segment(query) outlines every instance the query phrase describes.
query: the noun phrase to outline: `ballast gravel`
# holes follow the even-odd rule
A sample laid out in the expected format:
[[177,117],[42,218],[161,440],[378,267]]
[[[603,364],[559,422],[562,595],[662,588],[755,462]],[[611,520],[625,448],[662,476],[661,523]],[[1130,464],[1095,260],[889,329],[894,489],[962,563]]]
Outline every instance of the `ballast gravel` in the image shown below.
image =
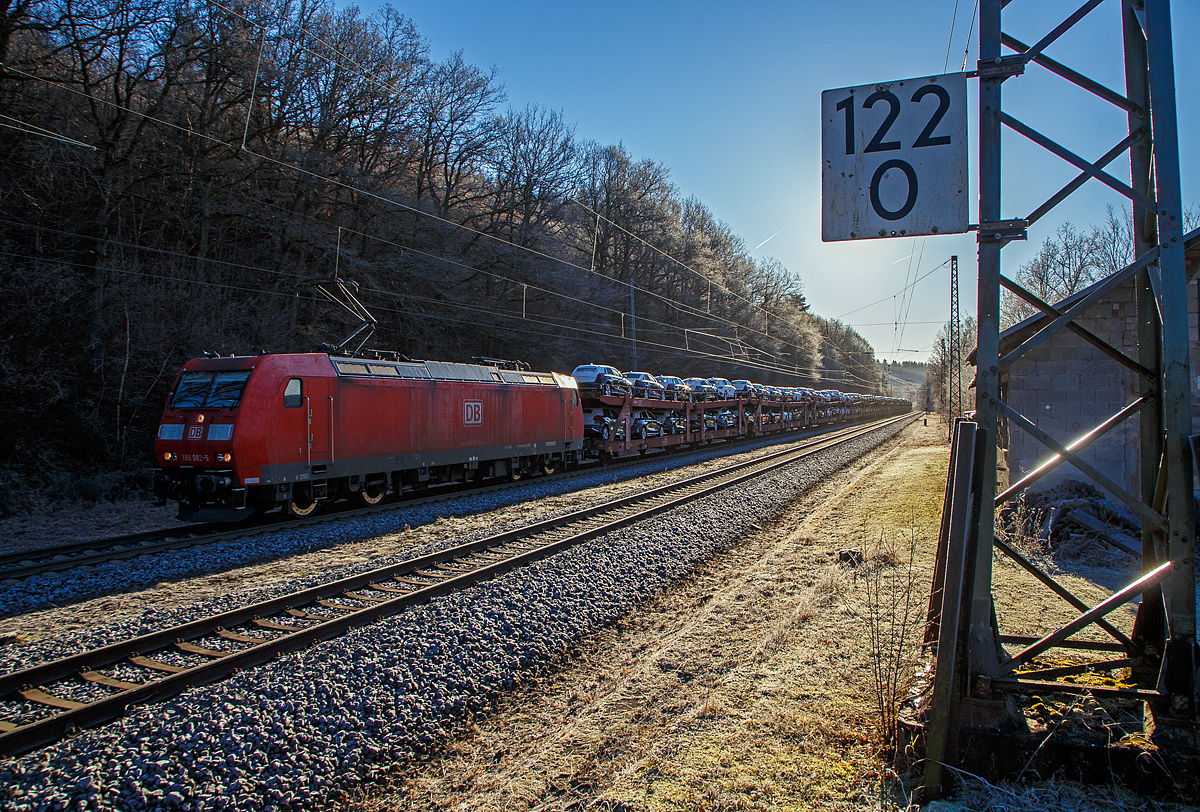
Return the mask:
[[[121,720],[20,758],[0,761],[0,809],[27,812],[46,810],[310,810],[339,800],[350,787],[384,773],[392,763],[435,748],[463,718],[486,709],[500,692],[552,663],[556,655],[686,575],[699,562],[726,547],[821,480],[897,433],[903,424],[894,424],[740,486],[736,498],[717,494],[563,552],[531,566],[418,607],[211,686],[191,690],[160,705],[134,709]],[[39,658],[64,655],[81,645],[78,639],[57,641],[58,652],[43,646]],[[127,637],[129,628],[112,629],[113,639]]]
[[170,583],[204,574],[367,540],[435,523],[442,518],[471,516],[598,486],[633,480],[735,454],[769,451],[775,446],[795,442],[806,435],[799,434],[731,445],[723,443],[684,454],[658,454],[617,466],[600,467],[569,477],[538,477],[515,489],[497,489],[309,527],[287,529],[248,537],[38,575],[19,580],[11,579],[0,584],[0,618],[69,605],[93,597],[137,590],[165,582]]

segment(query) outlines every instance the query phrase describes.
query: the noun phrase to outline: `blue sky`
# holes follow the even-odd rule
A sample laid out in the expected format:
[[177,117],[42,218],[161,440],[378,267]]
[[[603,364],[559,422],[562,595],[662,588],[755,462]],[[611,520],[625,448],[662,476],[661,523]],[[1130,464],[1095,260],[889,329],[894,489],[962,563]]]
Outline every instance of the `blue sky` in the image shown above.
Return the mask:
[[[498,68],[512,108],[533,104],[562,110],[581,138],[624,144],[633,156],[663,162],[682,195],[698,197],[752,247],[770,239],[754,254],[776,258],[801,275],[813,311],[852,324],[869,340],[882,360],[923,360],[949,311],[948,272],[944,267],[917,284],[910,303],[897,296],[907,281],[959,255],[963,311],[975,313],[975,240],[970,234],[823,244],[820,239],[820,92],[825,89],[943,73],[949,44],[949,71],[961,68],[975,2],[959,0],[951,39],[955,0],[810,2],[607,0],[603,3],[530,0],[399,0],[391,5],[413,20],[438,60],[459,49],[472,64]],[[1026,74],[1004,83],[1004,109],[1084,157],[1095,160],[1125,136],[1123,112],[1035,65]],[[1200,72],[1200,49],[1187,46],[1183,33],[1200,31],[1200,2],[1177,0],[1172,4],[1184,203],[1200,204],[1200,95],[1193,89]],[[1048,55],[1121,93],[1124,87],[1118,0],[1108,0],[1046,51]],[[1073,168],[1008,130],[1005,135],[1004,217],[1025,216],[1076,174]],[[1031,228],[1029,243],[1014,243],[1003,251],[1005,272],[1011,274],[1064,219],[1084,227],[1104,218],[1106,204],[1122,205],[1119,195],[1093,181]],[[1079,1],[1017,0],[1005,9],[1004,31],[1031,45],[1078,7]],[[1128,161],[1124,156],[1109,166],[1114,175],[1128,181]],[[968,70],[977,58],[977,21],[971,37]],[[974,179],[974,102],[971,98],[971,172]],[[970,219],[978,220],[973,187]],[[968,97],[977,94],[977,82],[968,81]],[[364,2],[359,5],[367,13],[379,4]]]

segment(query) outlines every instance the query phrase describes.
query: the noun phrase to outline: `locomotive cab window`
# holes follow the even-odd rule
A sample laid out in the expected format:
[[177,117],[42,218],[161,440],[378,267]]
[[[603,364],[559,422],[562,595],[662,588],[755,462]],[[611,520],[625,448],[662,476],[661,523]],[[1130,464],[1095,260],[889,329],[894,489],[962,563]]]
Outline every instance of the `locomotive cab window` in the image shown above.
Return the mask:
[[205,399],[214,376],[214,372],[184,372],[180,379],[170,402],[169,408],[174,409],[203,407]]
[[197,408],[222,408],[233,409],[238,406],[246,383],[252,371],[244,371],[215,372],[209,371],[186,372],[182,375],[170,402],[169,409]]
[[238,406],[247,381],[251,373],[246,371],[217,372],[212,387],[204,404],[206,408],[223,408],[234,409]]
[[292,378],[288,382],[284,391],[284,406],[288,408],[299,408],[302,404],[302,380],[297,378]]

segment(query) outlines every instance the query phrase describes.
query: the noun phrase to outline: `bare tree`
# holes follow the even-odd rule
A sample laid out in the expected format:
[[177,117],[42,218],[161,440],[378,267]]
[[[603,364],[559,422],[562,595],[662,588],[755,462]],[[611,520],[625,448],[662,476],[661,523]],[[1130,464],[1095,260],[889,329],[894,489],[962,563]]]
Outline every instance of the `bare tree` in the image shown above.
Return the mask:
[[460,51],[429,72],[418,93],[417,105],[419,153],[416,164],[415,199],[419,201],[429,200],[438,214],[447,215],[454,207],[465,207],[485,199],[488,193],[481,182],[482,174],[500,140],[502,129],[494,111],[505,98],[505,89],[496,82],[498,71],[485,72],[465,62]]
[[[1053,236],[1045,240],[1037,257],[1019,267],[1015,279],[1044,301],[1054,303],[1125,267],[1135,260],[1136,232],[1131,210],[1114,208],[1110,203],[1106,208],[1105,220],[1085,234],[1068,222],[1062,223]],[[1002,300],[1001,325],[1007,327],[1041,312],[1037,308],[1006,292]],[[1183,220],[1185,231],[1195,228],[1200,222],[1200,208],[1185,208]]]
[[877,373],[869,346],[857,333],[808,313],[799,275],[775,260],[755,258],[742,239],[694,198],[682,199],[663,163],[632,156],[624,146],[581,142],[562,112],[536,107],[506,112],[497,70],[470,66],[459,53],[437,64],[410,20],[387,7],[368,16],[326,0],[259,0],[231,5],[193,0],[0,0],[0,102],[8,116],[42,130],[0,129],[1,295],[9,305],[0,321],[5,335],[26,337],[0,346],[0,366],[15,385],[0,393],[0,411],[17,425],[0,425],[0,455],[9,471],[84,470],[122,460],[123,449],[151,449],[157,413],[179,363],[204,351],[308,350],[341,328],[329,312],[295,293],[298,279],[337,271],[360,281],[380,320],[380,345],[419,357],[507,356],[562,370],[584,359],[621,363],[636,329],[642,360],[657,370],[869,390]]
[[[939,332],[929,359],[926,380],[922,388],[925,393],[924,397],[932,401],[933,410],[945,417],[949,414],[949,396],[950,374],[952,361],[950,351],[952,325],[948,323]],[[965,353],[958,377],[962,384],[963,409],[968,412],[974,409],[975,388],[969,385],[974,377],[974,368],[965,361],[965,354],[976,345],[978,338],[978,324],[975,317],[967,316],[960,326],[959,342]]]
[[562,211],[579,179],[579,152],[574,136],[574,127],[566,123],[561,111],[546,111],[530,105],[520,112],[510,112],[501,119],[499,142],[493,154],[492,172],[495,187],[490,216],[492,230],[519,245],[531,246],[539,242],[539,237],[555,229],[555,223],[563,221]]
[[[1015,280],[1043,300],[1052,303],[1072,294],[1092,283],[1102,275],[1096,263],[1097,256],[1092,235],[1082,233],[1068,222],[1061,224],[1052,237],[1046,238],[1037,257],[1019,267]],[[1035,307],[1012,295],[1004,295],[1001,318],[1002,327],[1007,327],[1039,312]]]

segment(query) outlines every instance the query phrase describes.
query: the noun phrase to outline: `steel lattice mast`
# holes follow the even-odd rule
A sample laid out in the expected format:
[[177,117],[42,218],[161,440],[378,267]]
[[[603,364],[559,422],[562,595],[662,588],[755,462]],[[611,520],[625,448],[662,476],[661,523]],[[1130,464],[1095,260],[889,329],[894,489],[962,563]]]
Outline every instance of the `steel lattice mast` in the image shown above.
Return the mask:
[[952,436],[956,419],[962,417],[963,411],[962,378],[963,357],[962,336],[960,317],[958,273],[958,255],[951,255],[950,295],[949,346],[948,359],[949,370],[948,381],[948,412],[949,430]]
[[[1047,689],[1044,682],[1028,678],[1035,659],[1093,624],[1110,636],[1127,659],[1103,663],[1112,672],[1129,662],[1138,662],[1137,688],[1122,689],[1121,696],[1145,701],[1144,733],[1155,741],[1194,741],[1200,726],[1200,648],[1197,627],[1189,334],[1170,0],[1122,0],[1120,5],[1127,98],[1043,55],[1044,49],[1100,4],[1091,0],[1030,47],[1001,30],[1004,0],[980,0],[978,282],[975,420],[961,422],[955,438],[931,609],[930,643],[936,641],[937,669],[929,716],[923,803],[943,792],[944,766],[957,760],[959,731],[991,731],[1012,723],[1009,699]],[[1068,463],[1137,514],[1143,536],[1141,575],[1093,607],[1073,596],[1068,600],[1081,614],[1038,639],[1001,633],[992,595],[993,558],[997,548],[1066,600],[1067,590],[995,535],[995,509],[1062,463]],[[1099,181],[1130,199],[1137,231],[1135,260],[1091,286],[1084,297],[1049,304],[1001,271],[1001,249],[1010,241],[1027,239],[1027,229],[1089,180]],[[1061,329],[1069,329],[1134,376],[1139,397],[1071,441],[1057,438],[1002,397],[1001,377]],[[1098,163],[1089,162],[1002,109],[1002,84],[1019,93],[1020,78],[1033,63],[1126,110],[1129,134]],[[1073,164],[1082,173],[1024,218],[1003,219],[1001,132],[1005,127]],[[1080,453],[1097,437],[1136,415],[1140,418],[1140,492],[1133,493]],[[1123,284],[1135,290],[1137,311],[1137,360],[1078,324],[1089,309]],[[1054,453],[1049,462],[1000,491],[996,449],[1001,429],[1023,431]],[[1041,311],[1039,330],[1000,342],[999,297],[1001,287]],[[1127,636],[1103,617],[1141,594],[1134,634]],[[1130,184],[1114,178],[1102,168],[1126,150],[1130,156]],[[1103,652],[1114,644],[1074,639],[1074,646]],[[1054,682],[1054,691],[1071,693],[1091,690],[1068,682]],[[1086,382],[1079,392],[1081,402],[1088,397]]]

